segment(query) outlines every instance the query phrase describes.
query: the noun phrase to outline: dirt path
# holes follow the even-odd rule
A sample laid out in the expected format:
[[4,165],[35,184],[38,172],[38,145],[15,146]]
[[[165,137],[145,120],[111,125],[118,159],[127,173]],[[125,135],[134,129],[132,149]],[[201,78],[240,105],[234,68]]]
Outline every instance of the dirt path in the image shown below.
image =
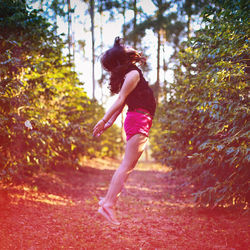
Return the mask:
[[239,211],[232,211],[224,210],[209,212],[204,209],[195,208],[190,197],[191,187],[182,186],[185,181],[184,177],[176,176],[168,169],[152,163],[140,163],[130,177],[122,193],[118,203],[117,217],[121,223],[120,227],[112,226],[96,213],[98,197],[105,194],[111,177],[119,162],[111,161],[96,160],[85,162],[84,167],[77,170],[66,168],[56,169],[52,172],[40,174],[28,181],[25,185],[17,184],[7,187],[10,199],[7,206],[1,207],[0,220],[0,249],[107,249],[231,249],[249,249],[250,244],[249,235],[249,215],[240,216]]

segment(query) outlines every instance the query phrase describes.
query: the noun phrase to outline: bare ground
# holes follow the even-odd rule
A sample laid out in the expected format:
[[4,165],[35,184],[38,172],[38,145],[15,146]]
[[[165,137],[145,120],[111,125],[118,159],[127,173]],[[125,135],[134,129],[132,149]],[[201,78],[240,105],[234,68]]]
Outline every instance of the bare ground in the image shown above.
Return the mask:
[[85,161],[82,167],[76,170],[68,167],[60,167],[46,173],[38,173],[33,177],[28,178],[24,183],[17,183],[7,186],[0,183],[0,212],[0,249],[113,249],[197,249],[201,250],[212,249],[227,249],[231,250],[238,249],[249,249],[250,244],[249,235],[249,215],[239,210],[231,209],[208,210],[195,207],[191,197],[192,187],[183,184],[187,183],[183,176],[175,175],[170,169],[151,162],[141,162],[130,176],[117,205],[117,216],[122,225],[113,227],[97,213],[98,205],[98,198],[106,193],[114,169],[119,165],[118,161],[96,159]]

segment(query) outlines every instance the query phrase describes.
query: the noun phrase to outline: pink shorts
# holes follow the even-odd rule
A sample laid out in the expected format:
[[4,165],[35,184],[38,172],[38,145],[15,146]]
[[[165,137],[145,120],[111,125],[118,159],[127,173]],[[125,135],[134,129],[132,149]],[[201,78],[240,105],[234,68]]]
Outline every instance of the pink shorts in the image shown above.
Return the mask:
[[124,126],[127,142],[133,135],[138,134],[142,134],[148,137],[150,128],[151,128],[152,124],[152,117],[146,114],[137,112],[135,111],[128,111],[126,117],[124,124]]

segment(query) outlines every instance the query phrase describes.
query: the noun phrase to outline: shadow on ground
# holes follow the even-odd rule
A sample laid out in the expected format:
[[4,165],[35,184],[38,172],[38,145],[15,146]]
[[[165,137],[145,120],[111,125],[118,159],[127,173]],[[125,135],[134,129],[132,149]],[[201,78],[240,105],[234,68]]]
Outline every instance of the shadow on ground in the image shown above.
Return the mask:
[[176,175],[170,170],[152,162],[139,164],[135,170],[130,176],[117,205],[117,216],[121,223],[119,227],[111,226],[101,217],[97,214],[98,204],[98,198],[106,193],[111,178],[115,169],[119,165],[119,161],[98,160],[84,161],[84,167],[75,169],[64,166],[59,166],[46,173],[42,172],[26,179],[25,183],[14,184],[7,186],[1,185],[3,190],[7,190],[8,196],[0,214],[1,231],[0,236],[0,249],[138,249],[247,249],[249,242],[248,214],[244,216],[238,211],[222,210],[212,211],[195,208],[191,195],[192,188],[184,177]]

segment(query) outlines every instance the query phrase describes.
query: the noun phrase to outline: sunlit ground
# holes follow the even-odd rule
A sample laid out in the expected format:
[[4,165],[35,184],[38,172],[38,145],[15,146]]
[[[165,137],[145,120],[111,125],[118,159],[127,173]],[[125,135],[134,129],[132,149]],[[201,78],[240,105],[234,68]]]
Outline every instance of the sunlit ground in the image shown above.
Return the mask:
[[[34,202],[38,204],[41,203],[50,205],[63,206],[73,206],[76,204],[70,199],[59,195],[42,192],[39,189],[36,185],[30,185],[25,184],[23,185],[16,185],[12,187],[9,196],[13,204],[17,204],[21,200],[30,201]],[[93,168],[99,170],[108,170],[115,171],[119,166],[122,160],[116,160],[104,159],[98,158],[100,159],[83,159],[82,164],[88,167]],[[140,160],[134,170],[137,171],[153,171],[165,173],[171,171],[171,168],[162,165],[153,161],[148,161]],[[40,172],[40,177],[44,178],[48,179],[53,183],[55,183],[72,188],[74,187],[69,183],[64,183],[60,177],[53,173],[41,173]],[[136,189],[140,191],[150,193],[154,193],[158,192],[161,187],[160,185],[155,185],[154,188],[149,188],[145,186],[138,185],[138,183],[135,185],[126,185],[126,189],[129,190]],[[108,185],[100,187],[97,185],[96,189],[102,191],[107,191]],[[8,185],[1,184],[2,188],[8,190]],[[36,175],[33,177],[38,178],[39,176]]]
[[216,249],[220,250],[233,249],[246,249],[249,229],[247,219],[239,217],[237,213],[228,213],[209,214],[204,210],[198,211],[189,195],[192,187],[182,185],[185,181],[184,177],[174,175],[170,168],[162,166],[152,161],[146,162],[142,159],[131,174],[120,196],[117,206],[117,216],[122,225],[118,228],[111,226],[97,213],[99,197],[105,195],[114,171],[119,165],[120,160],[102,159],[81,159],[84,163],[82,167],[78,169],[63,167],[53,171],[37,173],[25,184],[0,185],[0,190],[7,190],[9,195],[9,202],[8,209],[0,215],[0,249],[120,249],[121,245],[128,249]]
[[[121,160],[119,160],[113,159],[112,161],[105,159],[100,159],[82,159],[81,163],[90,167],[102,170],[116,170],[119,166],[121,162]],[[145,171],[149,171],[168,172],[173,170],[170,167],[164,166],[161,164],[156,162],[151,159],[148,161],[147,161],[142,157],[137,164],[135,168],[135,170]]]
[[146,171],[153,171],[164,172],[168,172],[172,171],[172,168],[165,166],[162,165],[162,164],[152,161],[139,161],[135,168],[135,170]]
[[[75,205],[73,201],[72,200],[58,195],[45,193],[40,191],[38,191],[36,186],[32,187],[27,185],[15,185],[15,186],[11,188],[11,193],[10,191],[8,195],[11,200],[11,203],[17,205],[21,200],[30,201],[37,203],[37,205],[40,203],[51,205],[60,206],[71,206]],[[8,191],[8,186],[2,185],[1,185],[3,189],[7,189]]]

